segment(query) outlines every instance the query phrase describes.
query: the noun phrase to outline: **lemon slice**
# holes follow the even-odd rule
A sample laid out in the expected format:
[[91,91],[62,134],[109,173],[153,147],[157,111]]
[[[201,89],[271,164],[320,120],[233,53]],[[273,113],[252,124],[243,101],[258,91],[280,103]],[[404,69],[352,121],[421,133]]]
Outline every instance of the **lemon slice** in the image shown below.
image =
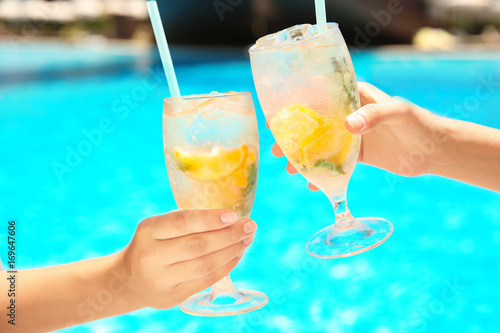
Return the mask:
[[316,112],[309,108],[298,105],[294,105],[283,109],[274,116],[270,123],[270,127],[278,143],[283,151],[287,154],[289,158],[295,158],[297,154],[300,144],[304,139],[310,135],[319,127],[324,124],[324,121]]
[[271,120],[270,127],[279,145],[288,158],[295,160],[306,168],[311,169],[328,165],[326,162],[333,165],[337,169],[342,170],[342,166],[346,159],[351,145],[352,135],[345,127],[341,118],[331,119],[325,119],[320,116],[313,110],[307,107],[298,105],[293,105],[283,109]]
[[190,178],[192,179],[204,181],[212,181],[226,177],[235,172],[243,162],[247,154],[248,149],[248,145],[243,145],[237,149],[229,150],[219,147],[214,148],[209,154],[191,153],[183,151],[180,149],[174,149],[174,158],[178,169]]
[[256,164],[257,157],[255,152],[253,149],[249,149],[245,158],[245,161],[230,175],[234,175],[235,181],[236,186],[240,187],[245,188],[250,185],[252,186],[255,184],[249,184],[255,181],[255,175],[251,175],[252,172],[257,172],[251,168],[257,168],[255,162]]
[[310,169],[314,167],[319,162],[324,161],[328,161],[340,167],[344,162],[347,156],[349,150],[352,137],[352,134],[348,132],[343,124],[339,121],[327,121],[309,136],[301,142],[300,146],[301,150],[300,159],[303,165]]
[[339,152],[338,152],[327,160],[338,166],[342,166],[344,163],[346,159],[350,149],[352,140],[352,135],[350,132],[346,131],[345,137],[343,141],[342,147]]

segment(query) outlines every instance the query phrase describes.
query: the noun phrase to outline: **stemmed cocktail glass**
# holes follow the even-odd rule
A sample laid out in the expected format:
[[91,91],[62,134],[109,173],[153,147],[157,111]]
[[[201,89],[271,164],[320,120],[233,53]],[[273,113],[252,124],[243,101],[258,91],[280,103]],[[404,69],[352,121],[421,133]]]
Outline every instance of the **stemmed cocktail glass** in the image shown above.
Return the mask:
[[322,29],[308,24],[298,25],[261,38],[249,50],[254,80],[259,100],[271,130],[279,146],[290,162],[305,178],[325,193],[333,204],[335,215],[335,223],[317,232],[307,243],[306,248],[310,255],[323,258],[340,258],[364,252],[379,245],[389,237],[393,230],[392,224],[384,219],[370,217],[354,219],[349,211],[346,201],[346,191],[349,179],[356,164],[360,146],[360,136],[351,134],[345,127],[344,118],[359,108],[360,104],[355,75],[350,56],[337,24],[331,23]]
[[[163,136],[165,156],[170,183],[177,205],[181,209],[233,209],[240,218],[249,217],[254,201],[257,183],[259,155],[258,131],[253,101],[249,92],[236,93],[231,92],[224,94],[212,93],[208,95],[195,95],[165,99],[163,117]],[[269,301],[265,294],[255,291],[242,291],[235,289],[228,275],[212,287],[210,292],[194,295],[181,304],[181,310],[190,314],[202,316],[224,316],[252,311],[261,308]]]

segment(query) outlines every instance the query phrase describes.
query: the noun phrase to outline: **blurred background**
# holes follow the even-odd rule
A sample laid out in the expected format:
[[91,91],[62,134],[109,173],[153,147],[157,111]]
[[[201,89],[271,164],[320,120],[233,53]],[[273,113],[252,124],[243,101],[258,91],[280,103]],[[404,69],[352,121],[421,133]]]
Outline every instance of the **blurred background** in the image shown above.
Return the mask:
[[[386,44],[415,44],[425,47],[447,48],[451,44],[474,43],[499,44],[500,10],[500,0],[353,0],[347,1],[327,0],[328,19],[339,23],[348,44],[353,45],[357,43],[368,46],[365,40],[369,37],[371,46]],[[32,0],[0,0],[0,36],[4,38],[11,36],[25,36],[41,38],[60,38],[73,41],[86,38],[115,39],[149,43],[153,41],[144,0],[68,0],[64,1]],[[157,1],[163,16],[164,25],[171,43],[180,44],[215,45],[243,45],[252,43],[259,37],[295,24],[315,22],[313,0],[195,0],[173,1]]]
[[[213,92],[252,91],[258,120],[261,152],[257,195],[252,215],[259,225],[256,239],[231,275],[238,288],[258,290],[270,295],[270,303],[259,311],[226,318],[200,318],[186,315],[177,308],[165,311],[148,309],[71,328],[63,332],[138,332],[142,333],[253,332],[403,333],[438,332],[498,333],[500,325],[500,194],[429,174],[409,179],[358,163],[347,190],[352,215],[385,217],[395,225],[394,233],[384,244],[363,254],[338,260],[318,260],[307,255],[303,246],[311,235],[332,222],[333,211],[324,194],[309,192],[305,179],[285,173],[286,160],[274,158],[270,152],[274,140],[266,125],[254,87],[247,49],[257,38],[295,24],[314,23],[314,0],[159,0],[159,5],[182,95]],[[6,219],[17,219],[18,269],[37,268],[102,256],[121,250],[129,242],[140,220],[176,209],[165,166],[162,141],[162,106],[169,92],[150,25],[145,0],[76,0],[72,1],[0,0],[0,258],[5,262]],[[326,0],[328,21],[338,22],[349,47],[358,80],[368,81],[392,95],[399,95],[435,113],[500,129],[500,0]]]

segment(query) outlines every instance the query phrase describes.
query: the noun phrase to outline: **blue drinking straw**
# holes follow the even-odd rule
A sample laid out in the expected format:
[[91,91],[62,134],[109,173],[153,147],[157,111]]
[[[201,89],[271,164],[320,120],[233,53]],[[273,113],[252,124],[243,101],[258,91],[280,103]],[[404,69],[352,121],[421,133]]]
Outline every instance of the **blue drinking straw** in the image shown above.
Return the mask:
[[325,4],[325,0],[315,0],[315,7],[317,26],[317,31],[318,33],[322,33],[326,31],[327,29],[326,8]]
[[147,6],[148,10],[154,33],[159,51],[161,59],[166,76],[170,92],[172,97],[181,97],[174,69],[168,45],[164,31],[157,4],[157,2],[153,0],[147,0]]

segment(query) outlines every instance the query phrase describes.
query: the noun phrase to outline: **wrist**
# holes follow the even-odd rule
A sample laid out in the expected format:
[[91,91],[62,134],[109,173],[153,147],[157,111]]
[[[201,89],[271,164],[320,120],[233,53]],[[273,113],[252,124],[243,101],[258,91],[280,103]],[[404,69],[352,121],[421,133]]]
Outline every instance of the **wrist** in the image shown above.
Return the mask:
[[111,265],[109,267],[107,274],[107,285],[103,287],[115,296],[116,305],[125,311],[123,313],[134,311],[144,307],[142,303],[129,288],[132,278],[128,269],[127,269],[125,257],[125,250],[123,250],[110,256]]
[[435,118],[432,129],[431,138],[436,147],[430,157],[430,162],[427,174],[432,174],[439,175],[443,173],[443,169],[450,165],[450,149],[449,151],[450,144],[454,139],[454,134],[456,125],[459,121],[458,120],[446,118],[435,115],[432,116]]

